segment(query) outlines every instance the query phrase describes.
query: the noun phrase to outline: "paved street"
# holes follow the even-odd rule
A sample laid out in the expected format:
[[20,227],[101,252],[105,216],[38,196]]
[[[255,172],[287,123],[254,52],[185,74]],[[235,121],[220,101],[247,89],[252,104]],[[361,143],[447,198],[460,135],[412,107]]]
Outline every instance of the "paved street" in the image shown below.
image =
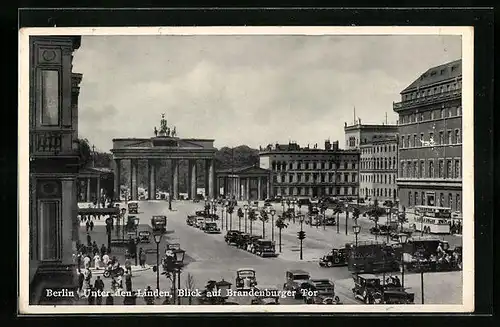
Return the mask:
[[[232,283],[234,288],[235,272],[238,268],[249,267],[256,269],[258,284],[274,286],[281,290],[285,279],[286,269],[302,269],[308,271],[313,278],[327,278],[335,282],[337,294],[345,304],[356,303],[352,296],[353,283],[347,267],[327,268],[320,268],[316,260],[334,246],[340,246],[348,242],[353,242],[354,237],[350,229],[346,237],[342,224],[338,235],[335,226],[327,226],[325,231],[322,227],[316,228],[303,224],[308,237],[304,241],[304,260],[300,262],[296,234],[301,225],[291,223],[288,228],[282,230],[283,253],[276,258],[262,258],[235,247],[227,245],[224,241],[225,227],[221,234],[207,234],[200,230],[186,225],[186,216],[204,208],[204,202],[194,203],[186,201],[173,202],[173,211],[168,211],[168,203],[164,201],[141,201],[138,215],[140,222],[139,230],[150,230],[150,220],[152,215],[168,215],[167,234],[163,237],[159,253],[163,254],[166,242],[179,243],[186,252],[185,263],[187,263],[181,276],[181,285],[185,287],[188,274],[194,276],[195,284],[192,288],[204,289],[207,281],[211,279],[217,281],[223,279]],[[156,275],[151,268],[133,273],[133,289],[156,288]],[[98,221],[91,235],[99,245],[106,243],[104,220]],[[456,288],[458,278],[440,279],[445,288]],[[170,290],[171,282],[160,274],[160,290]],[[262,222],[258,220],[253,223],[253,234],[262,235]],[[150,252],[146,261],[149,266],[156,264],[156,254]],[[279,301],[283,304],[301,304],[303,301],[287,298]],[[116,255],[123,262],[124,249],[113,249],[112,255]],[[245,305],[250,303],[251,298],[228,299]],[[150,244],[141,244],[143,250],[156,249],[153,238]],[[232,224],[233,229],[238,229],[238,220],[235,209]],[[271,221],[266,224],[266,238],[270,239]],[[81,224],[81,239],[85,240],[85,225]],[[359,234],[359,239],[365,239],[372,236],[368,234]],[[278,244],[278,231],[275,227],[275,240]],[[105,279],[106,288],[109,289],[109,279]],[[432,279],[432,274],[426,274],[426,279]],[[138,304],[143,304],[142,299],[138,299]],[[158,299],[157,304],[161,303],[164,299]],[[113,238],[116,238],[116,231],[113,231]],[[438,303],[448,303],[437,299]],[[244,219],[242,219],[242,228],[244,228]],[[117,304],[123,303],[117,300]]]

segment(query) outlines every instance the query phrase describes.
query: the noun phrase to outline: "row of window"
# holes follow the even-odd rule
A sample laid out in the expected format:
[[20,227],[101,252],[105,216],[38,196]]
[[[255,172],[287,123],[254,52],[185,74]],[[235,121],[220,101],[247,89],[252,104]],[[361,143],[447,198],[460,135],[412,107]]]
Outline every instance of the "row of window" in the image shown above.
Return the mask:
[[275,171],[298,170],[302,169],[305,170],[321,170],[319,169],[325,170],[332,169],[330,170],[341,169],[357,169],[356,162],[344,162],[337,167],[336,166],[335,162],[331,162],[323,161],[324,162],[316,161],[317,162],[311,161],[298,161],[294,162],[272,162],[272,170]]
[[446,92],[450,92],[456,90],[461,89],[462,85],[461,86],[461,81],[457,81],[457,82],[450,84],[432,88],[425,89],[420,91],[420,90],[410,93],[404,95],[403,97],[403,101],[407,101],[423,97],[430,96],[443,93]]
[[395,152],[396,150],[396,145],[378,145],[380,146],[375,146],[368,148],[361,149],[361,153],[363,154],[367,154],[387,152]]
[[381,170],[384,169],[396,169],[396,157],[391,157],[393,158],[362,158],[361,161],[361,169]]
[[[313,196],[313,187],[274,187],[274,194],[284,196]],[[326,195],[334,196],[349,195],[357,195],[357,187],[326,187],[320,190]]]
[[394,188],[394,190],[390,188],[376,188],[372,189],[366,188],[361,188],[360,194],[366,197],[370,196],[381,197],[391,198],[396,197],[396,191]]
[[391,184],[396,184],[396,175],[394,174],[361,174],[361,182],[370,183]]
[[336,173],[338,174],[330,173],[288,173],[290,174],[275,175],[273,179],[275,183],[295,183],[299,182],[328,183],[353,182],[357,182],[357,173]]
[[424,160],[419,161],[401,161],[400,166],[400,171],[399,173],[402,178],[447,178],[454,179],[461,178],[461,159],[438,159],[438,168],[436,171],[434,164],[434,159],[428,159],[426,164]]
[[449,130],[445,132],[440,130],[435,140],[434,132],[429,132],[429,137],[426,141],[422,132],[417,140],[417,134],[411,135],[406,135],[401,136],[401,148],[421,147],[427,145],[426,143],[427,141],[429,146],[436,145],[457,144],[461,144],[461,131],[462,130],[458,129],[453,130]]
[[420,196],[418,192],[413,192],[409,191],[408,194],[408,206],[421,205],[435,205],[443,207],[450,207],[452,211],[461,211],[461,199],[460,194],[455,194],[455,201],[453,201],[453,193],[448,193],[448,201],[449,202],[445,203],[445,193],[440,193],[438,198],[437,205],[432,198],[426,202],[425,192],[421,192]]
[[415,113],[404,115],[399,115],[399,124],[408,124],[422,122],[432,120],[448,118],[462,115],[462,106],[456,107],[451,107],[425,111],[419,113]]

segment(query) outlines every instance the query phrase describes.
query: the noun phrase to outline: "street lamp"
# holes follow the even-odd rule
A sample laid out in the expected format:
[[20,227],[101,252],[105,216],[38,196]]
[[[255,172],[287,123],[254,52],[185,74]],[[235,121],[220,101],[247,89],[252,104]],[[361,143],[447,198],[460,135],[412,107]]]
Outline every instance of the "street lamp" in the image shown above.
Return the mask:
[[300,240],[300,260],[303,260],[303,236],[304,234],[303,229],[303,225],[304,217],[301,213],[299,216],[300,226],[300,236],[299,234]]
[[246,204],[242,207],[244,207],[244,212],[245,228],[245,233],[247,233],[247,212],[249,207],[248,204]]
[[[134,225],[136,237],[136,243],[137,245],[138,237],[138,232],[139,218],[134,218]],[[137,246],[135,246],[135,251],[134,255],[135,259],[135,266],[139,265],[138,264],[137,250]]]
[[348,203],[345,203],[345,211],[346,215],[345,226],[345,234],[348,235],[348,217],[349,213],[348,212],[348,207],[349,209]]
[[[175,275],[177,272],[177,281],[178,289],[182,288],[181,287],[181,283],[180,278],[181,274],[181,270],[184,264],[183,263],[185,255],[185,251],[181,249],[175,249],[177,250],[173,251],[174,257],[174,264],[175,264],[173,273],[174,273],[173,277],[173,281],[174,285],[175,285]],[[178,296],[177,301],[178,305],[182,304],[181,303],[181,298],[179,297]],[[175,290],[175,286],[174,287]]]
[[353,231],[355,235],[355,245],[357,248],[358,242],[358,235],[360,232],[361,227],[357,225],[354,225],[353,227]]
[[406,244],[408,239],[408,235],[404,233],[401,233],[398,235],[399,241],[402,247],[401,256],[401,264],[402,282],[402,286],[404,289],[404,274],[405,270],[404,257],[404,250],[405,244]]
[[163,234],[161,233],[155,233],[154,236],[154,240],[156,244],[156,255],[157,253],[156,260],[156,266],[157,280],[157,284],[156,288],[159,295],[159,292],[159,251],[159,245],[161,241]]
[[125,215],[127,211],[127,209],[126,208],[122,208],[121,211],[122,228],[122,243],[124,240],[124,233],[125,227],[124,229],[125,224],[124,219],[125,221]]
[[286,212],[285,211],[285,201],[283,198],[281,202],[282,208],[282,213]]
[[276,211],[274,208],[270,210],[270,212],[272,219],[271,225],[272,227],[272,242],[274,242],[274,217],[276,213]]
[[223,279],[222,280],[216,283],[216,286],[218,291],[219,297],[219,302],[223,304],[228,297],[228,290],[231,288],[232,284],[233,283],[228,282]]

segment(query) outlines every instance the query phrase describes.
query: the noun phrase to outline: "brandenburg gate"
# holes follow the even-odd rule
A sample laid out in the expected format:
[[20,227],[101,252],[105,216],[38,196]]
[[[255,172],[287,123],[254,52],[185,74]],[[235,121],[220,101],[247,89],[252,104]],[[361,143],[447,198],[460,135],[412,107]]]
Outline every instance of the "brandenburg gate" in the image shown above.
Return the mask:
[[170,160],[172,168],[169,191],[174,200],[179,199],[179,160],[188,160],[188,197],[192,200],[197,194],[197,161],[202,159],[205,163],[205,195],[214,199],[216,192],[214,162],[216,150],[213,145],[214,139],[208,139],[178,138],[175,127],[171,130],[167,125],[167,121],[163,113],[159,131],[155,126],[154,131],[155,136],[150,138],[125,138],[113,139],[113,150],[112,148],[114,171],[114,194],[118,202],[120,197],[120,176],[121,160],[130,160],[130,171],[129,186],[132,200],[138,200],[138,160],[148,160],[148,200],[154,200],[156,196],[156,171],[161,160]]

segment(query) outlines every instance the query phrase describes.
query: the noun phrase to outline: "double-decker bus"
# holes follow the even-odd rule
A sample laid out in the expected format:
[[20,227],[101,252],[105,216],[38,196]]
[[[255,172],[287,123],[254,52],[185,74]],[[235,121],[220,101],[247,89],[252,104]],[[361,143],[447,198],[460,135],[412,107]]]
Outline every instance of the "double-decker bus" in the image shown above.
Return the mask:
[[450,234],[451,208],[446,207],[424,206],[415,206],[415,214],[413,228],[418,231],[426,233],[439,234]]

